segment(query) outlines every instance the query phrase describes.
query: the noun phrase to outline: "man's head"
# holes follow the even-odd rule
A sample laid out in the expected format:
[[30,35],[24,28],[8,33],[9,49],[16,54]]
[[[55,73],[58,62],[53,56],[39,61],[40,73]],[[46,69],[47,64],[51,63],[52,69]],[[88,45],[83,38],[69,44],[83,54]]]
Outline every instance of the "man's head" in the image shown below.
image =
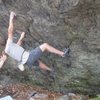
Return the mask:
[[6,42],[5,38],[0,36],[0,46],[5,46]]
[[0,57],[3,57],[1,56],[6,55],[5,51],[1,51],[0,53]]
[[2,51],[2,55],[0,55],[0,59],[5,60],[7,59],[7,55],[6,55],[5,51]]

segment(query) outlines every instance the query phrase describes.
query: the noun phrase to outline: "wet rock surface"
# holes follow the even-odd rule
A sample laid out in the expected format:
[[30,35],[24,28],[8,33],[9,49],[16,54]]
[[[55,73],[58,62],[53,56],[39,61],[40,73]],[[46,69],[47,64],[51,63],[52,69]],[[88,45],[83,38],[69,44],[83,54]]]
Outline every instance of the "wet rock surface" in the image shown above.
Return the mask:
[[[17,63],[10,58],[9,59],[5,65],[3,69],[1,69],[1,75],[6,75],[12,79],[17,79],[17,81],[25,82],[29,82],[42,86],[51,90],[57,91],[65,93],[69,92],[82,93],[91,95],[94,94],[98,94],[100,91],[100,42],[99,44],[100,38],[100,1],[98,0],[0,0],[0,36],[7,38],[7,34],[6,36],[8,26],[9,14],[11,10],[15,11],[17,15],[17,16],[14,23],[15,29],[15,30],[19,30],[24,31],[27,33],[25,38],[24,40],[23,47],[24,47],[29,50],[36,47],[45,42],[46,42],[61,50],[67,46],[71,47],[71,52],[69,57],[62,58],[52,54],[47,53],[42,56],[41,59],[43,61],[49,66],[53,68],[55,71],[55,78],[53,79],[49,76],[51,75],[46,75],[44,71],[37,69],[34,74],[29,69],[28,71],[27,67],[25,72],[16,71],[17,67]],[[1,51],[5,48],[4,47],[0,47],[0,51]],[[4,80],[1,76],[0,80]]]

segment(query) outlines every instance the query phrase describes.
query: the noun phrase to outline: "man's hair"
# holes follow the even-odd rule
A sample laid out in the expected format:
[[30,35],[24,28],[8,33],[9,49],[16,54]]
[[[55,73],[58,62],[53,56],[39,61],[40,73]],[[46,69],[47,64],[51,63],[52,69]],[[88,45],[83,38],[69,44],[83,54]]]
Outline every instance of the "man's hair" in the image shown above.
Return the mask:
[[2,52],[2,56],[3,54],[6,55],[6,54],[4,50]]
[[6,39],[5,38],[0,36],[0,44],[1,46],[5,46],[6,42]]

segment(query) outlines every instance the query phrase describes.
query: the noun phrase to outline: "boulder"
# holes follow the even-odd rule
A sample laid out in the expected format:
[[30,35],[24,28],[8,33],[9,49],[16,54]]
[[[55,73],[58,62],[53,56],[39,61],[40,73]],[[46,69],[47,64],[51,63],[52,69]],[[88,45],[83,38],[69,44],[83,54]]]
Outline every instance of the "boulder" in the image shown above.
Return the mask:
[[[100,28],[99,30],[100,24],[100,4],[99,0],[0,0],[0,34],[1,34],[5,37],[7,37],[7,31],[10,11],[12,10],[16,12],[17,16],[14,22],[15,29],[13,30],[19,30],[24,31],[27,33],[23,44],[23,47],[29,50],[38,46],[45,42],[46,42],[59,49],[60,50],[64,50],[62,49],[68,46],[69,46],[71,50],[70,56],[63,58],[49,53],[45,53],[41,58],[41,60],[45,62],[48,66],[52,67],[55,71],[55,75],[56,75],[55,79],[51,79],[51,77],[47,75],[42,71],[38,69],[35,73],[34,76],[31,70],[26,69],[26,71],[21,73],[18,69],[16,72],[17,63],[10,58],[9,59],[7,63],[4,67],[2,74],[4,74],[9,75],[12,79],[12,77],[22,82],[32,82],[32,84],[36,84],[42,86],[51,90],[57,91],[65,93],[72,92],[82,93],[91,95],[92,94],[98,94],[100,91],[100,42],[99,44],[100,38]],[[18,77],[19,74],[22,77]]]

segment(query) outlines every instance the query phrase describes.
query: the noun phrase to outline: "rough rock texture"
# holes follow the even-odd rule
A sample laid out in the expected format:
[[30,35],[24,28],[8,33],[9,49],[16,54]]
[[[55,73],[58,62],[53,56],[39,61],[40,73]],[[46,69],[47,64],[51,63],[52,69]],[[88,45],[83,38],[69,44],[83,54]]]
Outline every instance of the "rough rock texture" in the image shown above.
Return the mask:
[[[65,93],[70,92],[76,92],[88,94],[95,94],[100,93],[100,42],[99,44],[100,38],[100,1],[98,0],[0,0],[0,34],[2,34],[2,36],[6,38],[9,16],[9,12],[12,10],[16,12],[17,16],[15,20],[15,30],[19,30],[24,31],[27,33],[24,42],[23,46],[28,49],[30,49],[39,45],[45,42],[46,42],[61,50],[69,45],[71,49],[70,57],[62,58],[52,54],[47,53],[42,56],[41,60],[45,62],[48,66],[53,67],[55,71],[55,79],[51,79],[49,76],[45,75],[45,72],[41,71],[40,70],[36,71],[34,77],[33,75],[28,69],[24,72],[15,71],[15,67],[17,66],[16,62],[12,61],[12,59],[9,59],[9,60],[5,66],[5,69],[1,69],[8,75],[12,77],[10,78],[18,78],[22,81],[27,79],[27,82],[31,82],[45,87],[51,90],[58,91]],[[5,71],[7,68],[7,72]],[[2,49],[1,47],[0,50]]]

